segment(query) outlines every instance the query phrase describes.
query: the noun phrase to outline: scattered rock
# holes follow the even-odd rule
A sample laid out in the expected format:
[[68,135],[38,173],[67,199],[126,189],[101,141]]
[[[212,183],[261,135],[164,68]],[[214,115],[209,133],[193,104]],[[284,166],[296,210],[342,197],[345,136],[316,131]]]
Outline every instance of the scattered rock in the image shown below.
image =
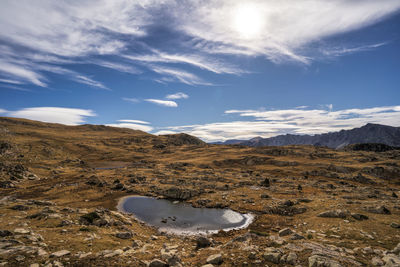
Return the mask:
[[357,220],[367,220],[369,219],[368,216],[361,214],[356,213],[352,213],[351,216],[352,217]]
[[14,205],[16,206],[12,206],[11,209],[14,210],[21,211],[25,211],[30,209],[30,207],[23,205]]
[[318,217],[333,218],[340,218],[345,219],[349,214],[349,212],[348,211],[338,210],[329,210],[331,211],[326,211],[317,215]]
[[374,184],[376,183],[372,180],[364,176],[360,173],[358,173],[358,175],[352,178],[352,180],[359,183],[368,184]]
[[284,256],[284,258],[283,262],[284,262],[291,265],[295,265],[297,261],[297,257],[298,258],[296,253],[294,252],[290,252],[289,254]]
[[211,240],[208,238],[203,236],[199,236],[196,240],[196,247],[197,249],[202,248],[208,247],[211,246]]
[[286,228],[279,231],[279,236],[282,236],[280,237],[290,235],[294,232],[290,229],[288,228]]
[[170,199],[181,200],[186,200],[196,196],[200,194],[197,190],[189,189],[175,187],[171,187],[161,192],[160,193],[164,196]]
[[112,251],[110,252],[105,254],[104,257],[107,258],[114,257],[122,254],[123,252],[124,251],[120,249],[116,249],[118,250]]
[[296,204],[294,202],[290,200],[287,200],[283,202],[282,201],[281,205],[289,207],[293,206]]
[[134,235],[130,232],[118,232],[117,234],[116,232],[116,237],[122,239],[131,239],[133,236]]
[[167,263],[163,261],[158,259],[155,259],[151,261],[148,266],[151,267],[168,267],[168,264]]
[[301,185],[299,184],[297,188],[299,191],[303,191],[301,190],[303,189]]
[[300,240],[305,239],[305,237],[296,233],[294,233],[290,239],[293,240]]
[[96,212],[93,212],[85,214],[81,216],[80,217],[79,222],[82,224],[88,225],[93,224],[94,221],[101,218],[99,214]]
[[269,178],[265,178],[261,183],[261,186],[268,187],[270,187],[270,182]]
[[400,228],[400,224],[393,222],[389,225],[393,228]]
[[304,213],[308,210],[306,209],[308,208],[304,207],[288,206],[280,204],[280,205],[269,207],[268,206],[265,210],[265,213],[270,214],[274,214],[284,216],[291,216]]
[[124,190],[125,188],[123,184],[121,183],[115,183],[113,187],[111,188],[114,190]]
[[5,237],[14,235],[13,234],[13,233],[7,230],[0,230],[0,237]]
[[62,257],[70,254],[70,251],[66,250],[62,250],[55,252],[50,255],[50,257]]
[[340,267],[343,265],[341,265],[336,261],[324,256],[318,255],[313,255],[308,258],[309,266],[310,267]]
[[209,256],[206,261],[207,263],[215,265],[219,265],[222,264],[223,260],[223,258],[221,254],[216,254]]
[[393,254],[386,254],[382,259],[382,261],[386,264],[383,266],[388,267],[396,267],[400,266],[400,257]]
[[29,230],[22,228],[16,228],[15,230],[14,228],[14,233],[19,234],[29,234],[30,232]]
[[368,212],[378,214],[382,214],[389,215],[391,214],[390,210],[386,208],[386,207],[382,205],[383,206],[371,207],[365,207],[364,209]]
[[271,262],[277,264],[279,264],[282,254],[282,253],[279,249],[272,247],[266,249],[263,255],[263,257],[266,261]]
[[399,254],[400,252],[400,243],[397,244],[397,245],[391,252],[395,254]]
[[384,264],[384,262],[378,257],[373,257],[371,261],[372,266],[383,266]]

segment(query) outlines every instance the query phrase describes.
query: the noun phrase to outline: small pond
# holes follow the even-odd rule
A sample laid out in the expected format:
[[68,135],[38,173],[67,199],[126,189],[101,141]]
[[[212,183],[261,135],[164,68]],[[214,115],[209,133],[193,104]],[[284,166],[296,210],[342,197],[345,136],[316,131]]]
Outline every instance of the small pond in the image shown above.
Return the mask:
[[227,209],[203,208],[194,208],[189,204],[172,202],[168,200],[139,196],[123,197],[118,206],[119,210],[133,215],[136,219],[155,227],[162,231],[178,234],[205,234],[218,232],[220,230],[226,231],[235,229],[246,228],[252,221],[254,217],[250,214],[243,214]]

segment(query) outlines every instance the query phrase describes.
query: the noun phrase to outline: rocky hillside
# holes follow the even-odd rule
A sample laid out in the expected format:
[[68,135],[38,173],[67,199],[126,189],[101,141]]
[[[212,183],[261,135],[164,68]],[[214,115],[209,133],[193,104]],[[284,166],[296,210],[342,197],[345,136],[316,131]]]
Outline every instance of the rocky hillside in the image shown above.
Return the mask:
[[[400,266],[400,151],[382,145],[351,146],[344,150],[313,146],[248,147],[242,146],[207,145],[196,138],[186,135],[155,136],[139,131],[94,125],[69,126],[18,119],[0,118],[0,266],[147,266],[151,267],[252,266]],[[253,214],[255,218],[248,228],[204,236],[181,236],[159,231],[118,210],[118,200],[129,195],[138,195],[169,199],[204,208],[228,208],[236,212]]]
[[270,138],[264,138],[258,137],[244,141],[235,140],[232,142],[229,140],[221,144],[238,144],[255,147],[266,146],[275,146],[298,145],[310,145],[325,146],[333,148],[341,148],[347,145],[361,143],[379,143],[389,145],[389,146],[400,147],[400,127],[394,127],[376,124],[367,124],[364,126],[359,128],[355,128],[351,130],[343,130],[336,132],[314,135],[291,135],[293,134],[282,135]]

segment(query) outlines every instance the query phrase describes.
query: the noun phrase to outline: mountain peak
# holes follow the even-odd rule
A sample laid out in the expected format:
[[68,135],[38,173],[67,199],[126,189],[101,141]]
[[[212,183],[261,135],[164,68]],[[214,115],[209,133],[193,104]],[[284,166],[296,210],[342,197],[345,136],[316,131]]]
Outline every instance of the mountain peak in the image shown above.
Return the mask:
[[379,143],[396,147],[400,146],[400,128],[390,126],[371,123],[368,123],[360,128],[356,128],[349,130],[341,130],[337,132],[332,132],[323,134],[309,135],[295,135],[291,134],[281,135],[269,138],[262,138],[258,137],[239,143],[245,145],[258,147],[259,146],[273,146],[296,145],[314,145],[325,146],[333,148],[339,148],[345,145],[361,143]]

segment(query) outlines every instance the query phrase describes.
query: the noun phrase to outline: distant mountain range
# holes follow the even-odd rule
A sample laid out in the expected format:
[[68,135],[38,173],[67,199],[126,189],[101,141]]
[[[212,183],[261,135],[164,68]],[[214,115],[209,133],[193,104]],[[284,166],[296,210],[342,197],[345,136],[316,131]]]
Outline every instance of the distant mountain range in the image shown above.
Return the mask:
[[333,148],[341,148],[350,144],[365,143],[380,143],[396,147],[400,147],[400,127],[395,127],[369,123],[359,128],[355,128],[350,130],[342,130],[338,132],[334,132],[314,135],[295,135],[291,134],[281,135],[269,138],[258,137],[248,140],[226,140],[228,141],[217,143],[226,145],[231,144],[237,144],[255,147],[266,146],[304,145],[308,145],[325,146]]

